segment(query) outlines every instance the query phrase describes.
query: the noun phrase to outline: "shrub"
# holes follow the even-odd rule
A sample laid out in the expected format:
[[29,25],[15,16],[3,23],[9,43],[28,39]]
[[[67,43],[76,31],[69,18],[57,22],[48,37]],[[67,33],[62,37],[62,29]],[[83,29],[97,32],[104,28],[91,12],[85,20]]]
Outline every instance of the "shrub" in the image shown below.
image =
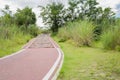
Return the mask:
[[119,49],[120,45],[120,35],[119,37],[120,31],[119,32],[120,28],[119,26],[114,26],[114,27],[109,29],[102,34],[102,38],[101,38],[103,45],[105,49],[113,49],[111,50]]
[[41,31],[37,26],[33,24],[34,25],[29,25],[27,29],[26,29],[25,25],[19,26],[20,30],[25,34],[29,34],[33,36],[34,37],[41,33]]
[[71,22],[67,24],[67,25],[60,29],[59,28],[58,37],[59,37],[64,40],[68,40],[69,39],[73,40],[76,44],[78,46],[90,46],[93,40],[94,35],[94,31],[95,27],[93,24],[93,23],[86,21],[78,21],[74,22]]
[[60,28],[58,33],[59,39],[60,37],[60,42],[63,42],[69,39],[70,37],[70,35],[67,29],[65,28]]
[[[2,27],[4,26],[0,26],[0,39],[10,39],[14,37],[15,35],[16,37],[16,33],[17,35],[20,31],[21,30],[17,27],[15,26],[17,25],[10,25],[8,26],[9,25],[6,26]],[[22,33],[22,32],[21,31],[21,33]]]
[[28,29],[27,31],[33,36],[37,36],[39,34],[39,30],[37,26],[35,25],[30,25],[29,24]]
[[20,49],[21,46],[22,48],[23,44],[24,44],[30,40],[31,39],[31,35],[29,34],[24,34],[23,30],[22,32],[20,28],[19,30],[19,27],[15,25],[11,25],[7,26],[9,25],[6,26],[2,27],[4,26],[0,26],[0,57],[3,57],[4,56],[12,53],[15,52]]

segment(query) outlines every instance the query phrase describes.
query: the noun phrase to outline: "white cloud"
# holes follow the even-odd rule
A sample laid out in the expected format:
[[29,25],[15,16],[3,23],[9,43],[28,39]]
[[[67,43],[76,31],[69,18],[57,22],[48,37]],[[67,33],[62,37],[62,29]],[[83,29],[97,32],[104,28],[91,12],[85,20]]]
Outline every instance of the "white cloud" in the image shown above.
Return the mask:
[[119,3],[120,5],[120,0],[96,0],[101,4],[99,5],[105,8],[108,7],[112,8],[112,10],[116,13],[118,13],[118,9],[117,11],[116,7]]

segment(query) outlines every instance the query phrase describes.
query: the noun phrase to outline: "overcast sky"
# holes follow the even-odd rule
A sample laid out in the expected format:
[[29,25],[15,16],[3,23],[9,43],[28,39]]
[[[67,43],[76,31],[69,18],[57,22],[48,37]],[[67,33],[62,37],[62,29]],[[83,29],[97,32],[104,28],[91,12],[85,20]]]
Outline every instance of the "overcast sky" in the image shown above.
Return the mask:
[[[37,25],[42,26],[43,26],[42,21],[40,18],[38,18],[40,11],[39,13],[40,9],[37,8],[38,5],[42,5],[43,6],[54,1],[59,1],[65,4],[66,5],[68,0],[0,0],[0,9],[4,8],[4,7],[6,4],[10,6],[10,10],[13,10],[11,11],[16,12],[17,7],[18,8],[22,8],[21,9],[25,7],[26,6],[28,6],[34,9],[32,10],[36,13],[37,17],[37,23],[36,21]],[[114,12],[117,13],[116,16],[120,16],[120,0],[96,0],[101,4],[99,5],[105,8],[106,7],[111,7]]]

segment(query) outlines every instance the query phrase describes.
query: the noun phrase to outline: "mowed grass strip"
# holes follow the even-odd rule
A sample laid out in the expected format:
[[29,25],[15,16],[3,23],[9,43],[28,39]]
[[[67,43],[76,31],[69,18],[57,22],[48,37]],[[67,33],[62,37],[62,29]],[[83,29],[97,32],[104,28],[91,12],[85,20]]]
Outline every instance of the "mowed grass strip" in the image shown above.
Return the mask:
[[120,80],[120,52],[112,51],[108,51],[101,49],[103,48],[98,48],[82,47],[75,47],[72,43],[72,41],[62,42],[60,43],[58,39],[59,38],[54,37],[54,39],[58,42],[62,49],[64,53],[65,58],[64,59],[63,67],[62,68],[59,76],[57,80]]

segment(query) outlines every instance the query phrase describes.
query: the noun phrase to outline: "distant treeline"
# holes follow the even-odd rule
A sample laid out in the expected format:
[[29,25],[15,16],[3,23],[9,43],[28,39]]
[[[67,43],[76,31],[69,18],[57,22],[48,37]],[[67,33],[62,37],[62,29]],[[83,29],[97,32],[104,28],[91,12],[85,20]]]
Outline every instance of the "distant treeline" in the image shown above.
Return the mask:
[[68,5],[69,6],[65,6],[61,3],[56,3],[54,2],[44,7],[42,6],[38,6],[40,7],[42,12],[40,14],[42,18],[44,23],[50,26],[51,29],[53,33],[56,33],[57,31],[57,36],[59,37],[61,42],[68,41],[66,40],[71,40],[78,46],[92,46],[92,44],[98,42],[102,43],[102,45],[105,49],[109,49],[120,50],[120,35],[119,37],[120,31],[120,19],[115,17],[115,13],[108,7],[109,8],[104,8],[100,7],[98,2],[95,0],[69,0]]
[[[102,30],[106,29],[109,26],[107,25],[111,25],[115,24],[115,14],[109,7],[104,9],[98,5],[100,4],[95,0],[69,0],[68,5],[68,7],[65,6],[61,3],[56,3],[54,2],[44,7],[42,6],[38,6],[40,7],[42,11],[41,16],[43,20],[44,23],[49,25],[50,26],[52,31],[55,32],[57,32],[59,27],[60,27],[67,23],[68,22],[73,22],[79,20],[87,20],[92,21],[97,25],[96,29],[96,33],[99,34],[103,31]],[[103,27],[103,25],[106,25],[106,27]]]
[[[12,33],[10,33],[12,29],[12,28],[16,26],[20,31],[21,29],[21,34],[22,32],[25,33],[33,35],[31,36],[35,36],[39,33],[37,33],[38,27],[37,29],[35,22],[36,24],[36,17],[34,12],[32,12],[32,8],[26,7],[23,9],[17,9],[16,13],[14,15],[11,10],[10,10],[8,5],[6,5],[4,9],[1,10],[1,11],[3,14],[4,15],[0,16],[0,38],[6,38],[11,37],[10,34]],[[13,30],[16,31],[18,30]],[[8,29],[9,27],[9,31]]]
[[34,12],[32,12],[32,9],[28,7],[26,7],[23,9],[17,9],[16,13],[13,14],[11,10],[10,10],[8,5],[7,4],[3,10],[2,8],[1,12],[4,14],[1,16],[0,17],[0,57],[7,55],[16,51],[20,49],[20,47],[24,45],[27,42],[33,37],[37,36],[39,34],[39,30],[35,23],[36,21],[36,17]]

